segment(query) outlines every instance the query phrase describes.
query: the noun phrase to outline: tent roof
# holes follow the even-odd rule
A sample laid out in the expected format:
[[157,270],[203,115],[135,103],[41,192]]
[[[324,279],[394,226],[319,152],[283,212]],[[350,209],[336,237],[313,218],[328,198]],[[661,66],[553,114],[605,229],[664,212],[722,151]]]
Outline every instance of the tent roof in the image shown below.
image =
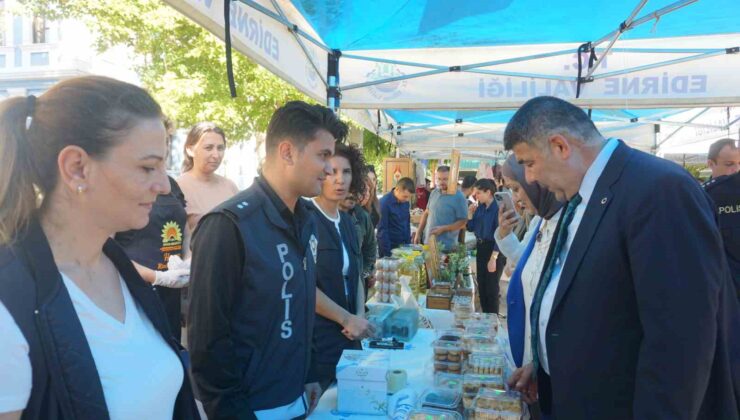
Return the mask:
[[[538,0],[413,0],[406,1],[389,0],[291,0],[293,4],[309,22],[327,46],[344,51],[419,48],[444,48],[574,42],[579,43],[600,38],[627,17],[638,1],[591,0],[587,2],[570,0],[551,0],[544,3]],[[737,8],[737,0],[701,0],[700,4],[673,12],[668,19],[661,21],[653,31],[650,25],[644,25],[626,34],[626,39],[705,35],[738,32],[738,18],[732,11]],[[655,10],[674,4],[675,0],[650,0],[646,7]]]
[[[643,149],[652,151],[720,133],[737,133],[737,106],[740,102],[740,24],[737,19],[737,0],[592,0],[588,1],[552,0],[545,3],[528,0],[234,0],[164,0],[221,38],[225,38],[224,5],[228,4],[232,46],[318,101],[324,101],[410,153],[425,157],[446,155],[452,146],[464,150],[467,158],[497,156],[506,123],[516,108],[533,96],[550,95],[562,98],[591,111],[596,125],[605,135],[622,137]],[[579,46],[589,46],[596,56],[587,51],[579,53]]]

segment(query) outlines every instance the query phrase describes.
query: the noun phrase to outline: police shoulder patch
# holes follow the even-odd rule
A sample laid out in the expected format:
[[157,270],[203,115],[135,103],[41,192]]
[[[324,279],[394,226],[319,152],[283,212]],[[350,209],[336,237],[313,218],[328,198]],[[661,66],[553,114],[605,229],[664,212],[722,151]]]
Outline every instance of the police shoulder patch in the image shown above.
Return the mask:
[[219,206],[213,211],[220,211],[229,213],[237,219],[245,217],[257,210],[261,206],[262,198],[257,194],[251,193],[250,189],[248,189],[239,193]]

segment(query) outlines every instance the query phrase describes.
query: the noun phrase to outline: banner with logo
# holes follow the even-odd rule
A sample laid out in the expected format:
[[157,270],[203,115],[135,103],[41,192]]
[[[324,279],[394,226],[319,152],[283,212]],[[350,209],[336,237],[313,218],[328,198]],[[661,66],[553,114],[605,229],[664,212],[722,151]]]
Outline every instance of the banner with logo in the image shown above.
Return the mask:
[[[326,89],[325,84],[327,68],[327,53],[306,39],[302,40],[308,55],[304,51],[286,25],[238,1],[231,1],[230,22],[232,45],[235,54],[242,53],[322,104],[326,101]],[[224,0],[164,0],[170,5],[220,38],[224,40]],[[317,40],[318,36],[302,16],[289,2],[282,1],[278,3],[288,19]],[[279,15],[269,0],[256,0],[255,2]],[[307,57],[310,56],[319,71],[318,74]],[[226,69],[224,65],[224,80],[226,84]]]
[[[340,59],[342,108],[428,109],[497,109],[516,108],[530,98],[544,95],[557,96],[583,106],[628,108],[632,107],[711,106],[731,105],[740,102],[740,53],[725,54],[724,49],[740,45],[740,34],[695,37],[620,41],[618,50],[608,53],[594,73],[597,79],[581,86],[580,97],[576,100],[578,68],[577,44],[567,44],[459,48],[356,51],[355,55],[393,61],[431,64],[447,67],[460,66],[570,50],[574,53],[479,68],[478,70],[504,72],[508,75],[450,71],[416,78],[405,78],[414,74],[435,71],[428,68],[347,58]],[[650,49],[670,49],[721,50],[718,55],[693,61],[676,62],[699,53],[661,53]],[[608,74],[666,62],[675,63],[623,74]],[[357,88],[352,85],[389,79],[386,83]],[[588,71],[588,56],[584,54],[582,76]],[[521,74],[546,76],[553,78],[522,77]]]

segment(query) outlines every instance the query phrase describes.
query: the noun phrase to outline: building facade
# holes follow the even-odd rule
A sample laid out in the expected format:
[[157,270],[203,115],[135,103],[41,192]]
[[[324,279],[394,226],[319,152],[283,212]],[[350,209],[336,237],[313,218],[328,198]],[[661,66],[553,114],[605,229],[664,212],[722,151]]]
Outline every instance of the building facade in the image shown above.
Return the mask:
[[100,54],[93,47],[94,37],[84,23],[74,20],[51,21],[42,16],[29,16],[16,13],[20,7],[17,0],[0,0],[0,98],[15,96],[39,95],[61,80],[71,77],[92,74],[100,74],[134,82],[135,75],[131,70],[130,59],[119,49]]

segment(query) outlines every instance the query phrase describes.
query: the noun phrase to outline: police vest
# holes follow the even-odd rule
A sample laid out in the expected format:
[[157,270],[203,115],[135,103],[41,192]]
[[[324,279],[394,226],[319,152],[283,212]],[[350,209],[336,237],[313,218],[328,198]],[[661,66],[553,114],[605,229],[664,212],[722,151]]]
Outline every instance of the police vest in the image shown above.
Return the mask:
[[224,214],[233,220],[240,233],[245,253],[240,295],[236,297],[232,320],[233,342],[238,356],[248,361],[246,370],[243,374],[250,407],[256,410],[276,407],[291,403],[303,394],[310,363],[311,343],[315,314],[316,286],[316,266],[318,242],[313,211],[299,199],[295,209],[306,216],[299,235],[284,220],[259,183],[255,182],[251,187],[241,192],[212,211]]
[[[357,296],[360,277],[361,258],[356,231],[349,215],[343,212],[339,212],[341,237],[338,233],[334,223],[321,215],[320,210],[316,209],[318,240],[317,286],[328,298],[352,314],[357,313]],[[339,324],[317,314],[313,337],[314,356],[317,372],[309,380],[323,380],[332,379],[335,374],[336,365],[344,349],[362,349],[359,341],[350,340],[342,333],[343,327]],[[342,244],[345,248],[349,259],[349,267],[347,276],[342,276],[343,257]]]
[[704,188],[713,200],[724,245],[730,267],[733,273],[733,277],[740,292],[740,173],[728,176],[724,176],[713,179],[704,184]]

